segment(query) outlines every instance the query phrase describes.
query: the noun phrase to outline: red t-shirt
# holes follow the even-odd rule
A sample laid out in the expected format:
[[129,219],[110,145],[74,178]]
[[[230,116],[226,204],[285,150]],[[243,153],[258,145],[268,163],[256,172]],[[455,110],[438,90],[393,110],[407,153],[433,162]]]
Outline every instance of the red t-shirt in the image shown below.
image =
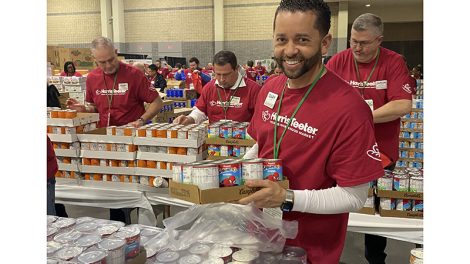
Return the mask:
[[[412,94],[411,86],[407,68],[403,59],[399,54],[385,48],[381,47],[378,63],[365,89],[360,89],[353,57],[351,49],[348,49],[337,54],[328,61],[327,66],[329,69],[336,73],[359,91],[363,90],[363,99],[373,99],[374,110],[391,101],[403,99],[412,100]],[[400,117],[396,120],[384,123],[379,123],[375,124],[375,135],[380,148],[380,151],[384,153],[395,163],[398,159],[399,136],[400,128]],[[361,81],[365,81],[372,70],[375,63],[375,59],[368,63],[358,63]]]
[[246,72],[246,77],[256,82],[256,77],[258,73],[257,72],[253,67],[247,67]]
[[257,72],[259,76],[261,76],[265,74],[266,70],[266,68],[265,67],[261,65],[262,66],[255,66],[254,68]]
[[53,145],[49,137],[47,135],[47,179],[51,179],[55,177],[55,175],[58,170],[58,165],[54,149],[53,150]]
[[[212,80],[203,87],[202,93],[196,104],[196,107],[207,115],[210,123],[216,122],[222,119],[227,119],[242,122],[250,122],[255,107],[256,99],[261,88],[258,84],[248,79],[244,79],[246,86],[240,87],[236,90],[224,89],[215,86],[215,80]],[[220,100],[218,96],[217,89],[219,90],[222,101],[228,101],[231,95],[233,97],[227,112],[227,117],[225,118],[224,112]]]
[[[144,102],[150,103],[160,96],[158,93],[150,84],[150,83],[140,70],[132,66],[120,62],[116,83],[114,87],[114,94],[112,98],[110,121],[110,125],[123,125],[136,120],[145,113]],[[102,69],[98,68],[88,74],[86,85],[86,102],[94,103],[96,106],[100,115],[99,127],[106,127],[108,118],[108,96],[111,97],[111,88],[113,85],[115,74],[108,75],[103,73]]]
[[[334,73],[327,72],[318,82],[297,113],[281,144],[279,156],[283,164],[283,174],[288,177],[290,188],[297,190],[317,190],[330,188],[336,186],[349,187],[367,183],[384,175],[374,135],[371,110],[358,94]],[[288,240],[287,244],[300,246],[306,249],[310,263],[338,263],[343,249],[349,214],[319,214],[291,212],[284,214],[284,220],[297,220],[299,224],[297,237],[293,240]],[[258,156],[262,158],[273,158],[274,124],[282,90],[287,80],[285,74],[268,79],[259,93],[255,110],[248,132],[259,144]],[[277,133],[278,139],[283,132],[286,119],[290,118],[308,87],[298,89],[286,89],[282,103]],[[279,95],[272,109],[263,104],[269,92]]]
[[[82,74],[80,72],[76,71],[73,76],[78,77],[82,77]],[[66,72],[61,72],[60,76],[68,76]]]
[[163,75],[163,76],[166,80],[168,77],[168,75],[170,72],[168,68],[159,68],[157,72],[162,75]]

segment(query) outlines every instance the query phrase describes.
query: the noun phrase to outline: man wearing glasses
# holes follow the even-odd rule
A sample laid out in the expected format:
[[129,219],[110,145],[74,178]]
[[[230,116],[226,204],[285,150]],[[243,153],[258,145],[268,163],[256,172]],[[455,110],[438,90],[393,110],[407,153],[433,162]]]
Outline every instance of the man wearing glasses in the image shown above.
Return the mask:
[[[411,85],[409,81],[407,67],[401,55],[380,46],[383,40],[383,25],[379,16],[367,13],[359,16],[353,23],[351,31],[350,48],[335,55],[327,62],[327,68],[335,72],[358,91],[371,108],[373,116],[375,131],[375,136],[382,156],[387,156],[391,160],[386,164],[382,162],[384,169],[393,170],[398,157],[400,118],[411,111],[412,99]],[[386,255],[384,251],[386,246],[386,238],[378,236],[365,234],[365,255],[369,263],[385,263]]]

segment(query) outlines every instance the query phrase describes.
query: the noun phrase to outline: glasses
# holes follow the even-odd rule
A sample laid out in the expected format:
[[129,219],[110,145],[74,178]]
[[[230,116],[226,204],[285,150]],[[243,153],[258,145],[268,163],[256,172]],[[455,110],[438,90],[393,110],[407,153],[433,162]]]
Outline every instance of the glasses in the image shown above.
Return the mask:
[[351,47],[356,47],[360,45],[362,47],[366,47],[370,45],[377,40],[378,37],[376,37],[376,38],[370,41],[357,41],[352,39],[350,40],[349,41]]

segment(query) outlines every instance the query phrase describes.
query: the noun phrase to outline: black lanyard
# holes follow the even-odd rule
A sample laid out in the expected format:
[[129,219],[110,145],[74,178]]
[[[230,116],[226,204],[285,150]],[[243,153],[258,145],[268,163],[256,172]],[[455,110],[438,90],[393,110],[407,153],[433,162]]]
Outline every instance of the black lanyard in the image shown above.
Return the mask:
[[354,61],[355,65],[356,73],[359,83],[360,83],[359,86],[361,93],[361,95],[364,99],[364,90],[368,83],[378,63],[379,58],[380,54],[380,47],[379,47],[376,58],[375,63],[367,79],[363,82],[361,80],[357,62],[355,57],[354,56]]
[[[108,117],[107,126],[111,125],[110,124],[110,111],[113,99],[114,92],[114,88],[116,84],[119,67],[115,74],[112,88],[111,97],[107,92],[106,95],[108,99]],[[106,89],[108,92],[109,90],[105,79],[105,75],[103,71],[103,78]]]
[[306,92],[297,106],[287,124],[284,129],[284,130],[279,139],[279,142],[277,142],[277,134],[278,120],[281,108],[283,98],[286,86],[289,79],[286,82],[283,88],[278,106],[278,108],[275,120],[274,129],[274,159],[277,159],[279,155],[280,147],[282,141],[287,130],[295,116],[298,111],[318,81],[322,75],[325,69],[325,68],[322,63],[322,67],[321,70],[312,83]]
[[[240,80],[238,83],[237,87],[236,87],[234,92],[232,96],[231,91],[231,89],[230,88],[229,94],[230,96],[228,100],[227,101],[227,96],[225,96],[226,101],[222,101],[222,99],[218,88],[216,85],[216,89],[218,94],[219,100],[223,109],[224,113],[224,118],[226,121],[227,117],[227,112],[230,104],[232,100],[240,86],[241,81],[243,80],[243,76],[241,76]],[[221,89],[223,89],[222,87]],[[225,91],[224,92],[225,94]]]

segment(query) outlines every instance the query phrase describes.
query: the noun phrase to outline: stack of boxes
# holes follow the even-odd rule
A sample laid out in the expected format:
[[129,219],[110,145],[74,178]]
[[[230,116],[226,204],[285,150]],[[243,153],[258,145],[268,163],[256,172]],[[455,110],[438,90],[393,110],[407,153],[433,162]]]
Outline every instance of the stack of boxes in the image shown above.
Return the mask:
[[53,143],[54,150],[57,158],[59,169],[55,177],[70,178],[77,179],[81,177],[80,170],[80,151],[81,147],[78,139],[77,134],[89,131],[95,129],[98,121],[99,121],[99,115],[92,113],[78,113],[73,110],[61,110],[58,108],[48,108],[47,115],[47,132],[49,137]]
[[86,86],[86,77],[78,77],[72,76],[74,77],[62,77],[63,79],[62,83],[64,91],[69,93],[69,97],[72,98],[76,99],[80,104],[84,104],[85,100]]
[[196,103],[197,94],[195,90],[185,89],[175,88],[165,89],[166,99],[167,99],[175,101],[173,102],[174,108],[192,108]]

